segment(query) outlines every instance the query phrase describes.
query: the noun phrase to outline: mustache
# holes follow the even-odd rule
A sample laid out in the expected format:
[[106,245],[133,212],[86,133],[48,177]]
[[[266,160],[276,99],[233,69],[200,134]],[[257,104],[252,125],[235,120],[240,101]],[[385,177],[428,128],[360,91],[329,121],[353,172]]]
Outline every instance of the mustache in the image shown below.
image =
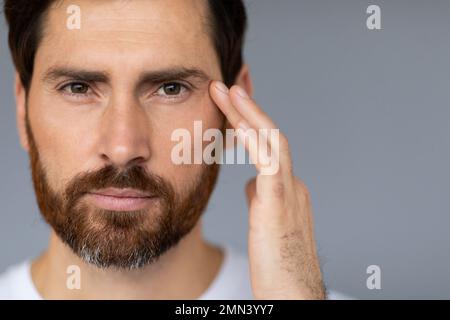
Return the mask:
[[152,173],[147,172],[145,168],[138,165],[134,165],[125,169],[120,169],[112,165],[107,165],[99,170],[82,173],[77,174],[69,183],[64,194],[66,199],[72,205],[81,197],[87,193],[100,189],[109,188],[131,188],[140,191],[152,194],[154,196],[169,199],[173,196],[173,189],[169,182],[165,181],[162,177]]

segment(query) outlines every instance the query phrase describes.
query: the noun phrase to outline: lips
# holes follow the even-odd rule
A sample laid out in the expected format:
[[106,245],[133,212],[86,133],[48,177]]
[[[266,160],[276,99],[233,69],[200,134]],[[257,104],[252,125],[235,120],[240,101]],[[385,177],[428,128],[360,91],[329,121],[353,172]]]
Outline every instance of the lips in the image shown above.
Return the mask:
[[111,188],[107,188],[107,189],[96,190],[96,191],[90,193],[105,196],[115,197],[122,198],[148,198],[152,197],[152,195],[148,193],[141,191],[133,189],[128,188],[124,189]]
[[150,207],[151,203],[155,201],[156,197],[149,193],[134,189],[124,188],[126,189],[110,188],[97,190],[87,193],[87,198],[97,207],[105,210],[122,211],[131,211],[142,210]]

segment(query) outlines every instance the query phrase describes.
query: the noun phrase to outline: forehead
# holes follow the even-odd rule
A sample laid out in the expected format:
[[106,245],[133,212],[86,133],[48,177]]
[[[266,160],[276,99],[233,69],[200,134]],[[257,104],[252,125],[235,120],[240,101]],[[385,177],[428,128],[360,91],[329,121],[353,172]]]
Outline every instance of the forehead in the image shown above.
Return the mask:
[[[48,10],[43,29],[43,38],[37,51],[36,58],[41,64],[41,68],[51,64],[68,65],[81,64],[86,68],[92,67],[107,69],[115,66],[128,71],[154,68],[169,67],[175,65],[212,67],[216,61],[216,55],[211,41],[207,2],[206,0],[129,0],[125,1],[103,0],[78,0],[76,1],[58,1]],[[68,19],[73,18],[73,11],[68,11],[69,7],[75,5],[79,8],[81,25],[79,29],[71,29],[67,27]],[[39,68],[38,62],[35,69]]]

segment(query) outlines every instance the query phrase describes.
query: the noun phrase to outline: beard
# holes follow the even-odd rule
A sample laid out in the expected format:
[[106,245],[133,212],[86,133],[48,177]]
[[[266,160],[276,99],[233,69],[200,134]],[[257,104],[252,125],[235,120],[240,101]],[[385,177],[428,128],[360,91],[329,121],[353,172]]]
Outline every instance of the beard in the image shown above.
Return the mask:
[[[202,172],[191,183],[186,185],[183,192],[177,193],[171,183],[160,176],[147,172],[142,166],[134,165],[121,170],[111,165],[106,166],[97,171],[80,173],[70,180],[62,192],[54,192],[48,183],[46,171],[40,159],[39,154],[27,116],[26,125],[29,144],[30,167],[37,201],[41,214],[57,235],[72,251],[84,261],[99,268],[134,269],[141,268],[156,261],[159,257],[175,245],[194,228],[206,207],[216,182],[219,170],[219,164],[203,165]],[[148,209],[132,211],[115,211],[102,209],[87,204],[84,198],[86,194],[95,190],[109,188],[131,188],[152,194],[155,200]]]

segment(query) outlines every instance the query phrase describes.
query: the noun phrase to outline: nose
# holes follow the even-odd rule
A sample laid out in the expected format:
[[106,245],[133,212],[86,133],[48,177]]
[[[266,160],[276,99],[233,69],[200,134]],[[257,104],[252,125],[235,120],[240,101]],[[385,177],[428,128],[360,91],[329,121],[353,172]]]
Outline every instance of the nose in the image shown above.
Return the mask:
[[101,158],[109,164],[123,169],[133,164],[140,164],[149,160],[151,154],[150,150],[149,135],[149,126],[147,117],[145,112],[132,97],[121,97],[110,103],[103,114],[101,122],[101,134],[99,151]]

